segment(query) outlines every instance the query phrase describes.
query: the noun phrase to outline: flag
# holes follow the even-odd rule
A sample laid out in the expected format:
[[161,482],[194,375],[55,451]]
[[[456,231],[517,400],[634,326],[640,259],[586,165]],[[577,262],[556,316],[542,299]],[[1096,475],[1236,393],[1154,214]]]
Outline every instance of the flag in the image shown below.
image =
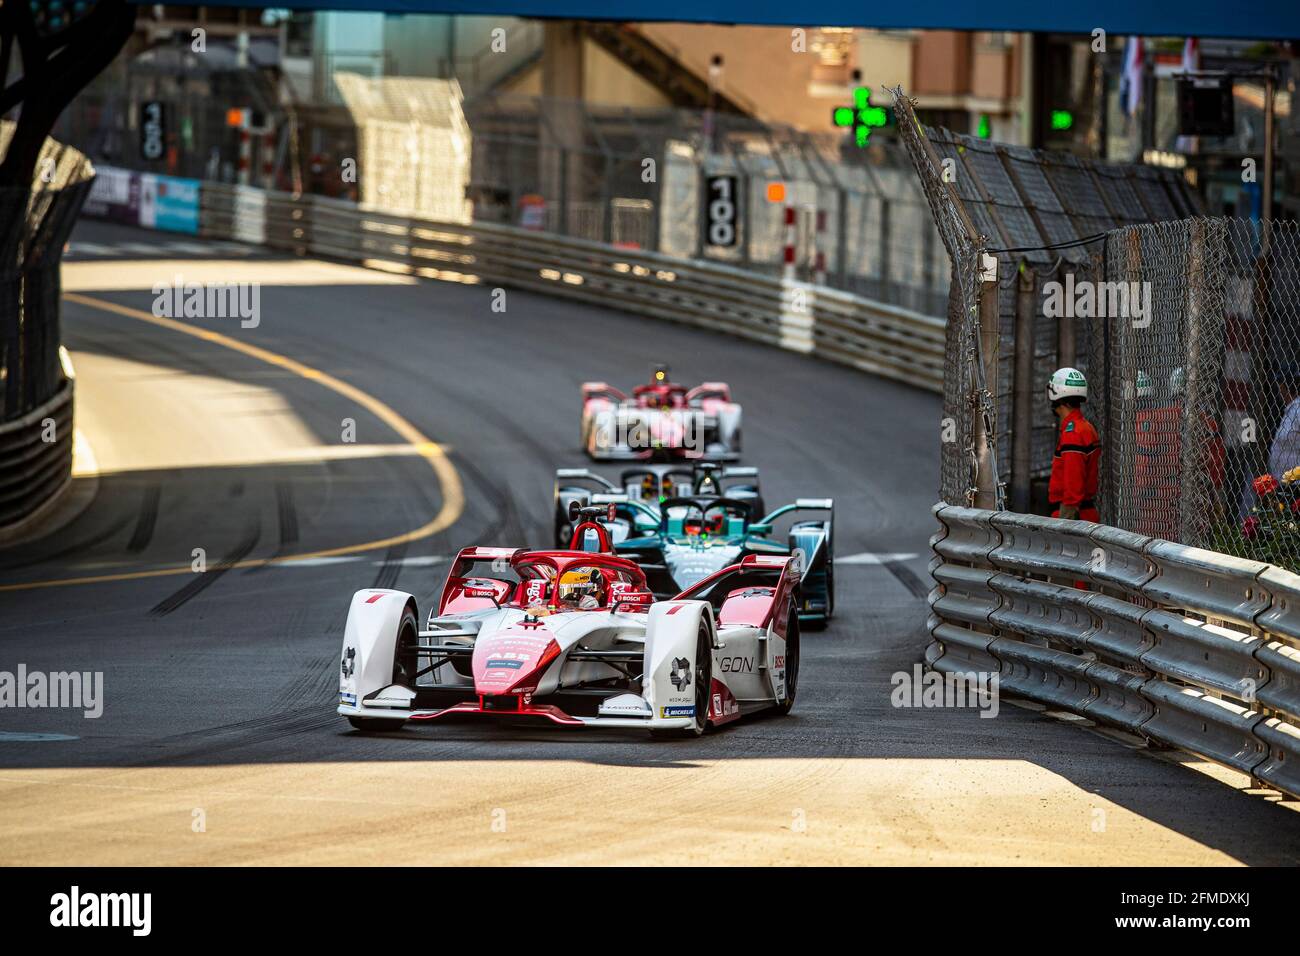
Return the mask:
[[1140,37],[1129,37],[1125,44],[1124,63],[1120,89],[1121,104],[1126,114],[1130,117],[1134,116],[1141,102],[1143,82],[1144,54],[1144,43]]

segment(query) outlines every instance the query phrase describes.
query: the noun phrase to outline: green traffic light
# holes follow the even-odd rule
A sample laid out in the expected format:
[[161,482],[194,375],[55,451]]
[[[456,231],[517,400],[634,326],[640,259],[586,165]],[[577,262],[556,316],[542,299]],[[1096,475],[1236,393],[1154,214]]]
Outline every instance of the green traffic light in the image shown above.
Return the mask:
[[1072,113],[1067,110],[1051,110],[1050,122],[1052,130],[1068,130],[1072,128],[1074,120]]

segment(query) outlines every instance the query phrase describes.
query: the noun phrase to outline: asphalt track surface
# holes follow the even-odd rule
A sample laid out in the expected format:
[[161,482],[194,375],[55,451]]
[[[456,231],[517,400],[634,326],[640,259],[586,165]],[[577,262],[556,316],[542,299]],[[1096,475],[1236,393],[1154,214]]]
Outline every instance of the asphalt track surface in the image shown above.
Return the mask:
[[[808,358],[613,311],[509,291],[505,313],[493,313],[486,286],[411,280],[370,270],[203,245],[164,246],[175,237],[81,222],[65,270],[64,337],[78,371],[78,425],[97,467],[84,463],[68,503],[39,539],[0,547],[0,669],[103,671],[106,705],[98,720],[65,709],[0,710],[0,863],[425,863],[1282,864],[1300,861],[1298,807],[1194,758],[1154,754],[1090,728],[1005,703],[994,720],[971,709],[893,708],[890,679],[922,658],[940,409],[935,397]],[[335,715],[338,653],[349,596],[359,588],[390,586],[414,592],[424,613],[441,584],[445,559],[465,544],[544,545],[549,541],[552,469],[584,463],[578,447],[578,384],[592,378],[628,387],[664,360],[680,381],[727,380],[744,406],[747,462],[760,467],[767,501],[832,495],[837,503],[838,615],[828,631],[805,635],[798,703],[791,717],[748,719],[695,741],[655,742],[639,734],[461,722],[365,737]],[[180,319],[186,330],[148,321],[154,284],[175,276],[262,282],[259,325],[245,330],[236,319]],[[207,572],[191,572],[194,548],[205,550]],[[355,420],[356,442],[341,441],[346,418]]]

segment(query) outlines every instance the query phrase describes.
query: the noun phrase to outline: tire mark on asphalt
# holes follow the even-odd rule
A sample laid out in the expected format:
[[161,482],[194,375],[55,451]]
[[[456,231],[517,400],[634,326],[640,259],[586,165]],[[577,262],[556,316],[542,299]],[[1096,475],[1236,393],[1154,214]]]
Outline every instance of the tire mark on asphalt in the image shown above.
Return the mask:
[[152,539],[157,521],[161,491],[160,482],[151,482],[145,489],[142,497],[140,509],[135,526],[127,546],[127,552],[138,553],[144,550]]
[[260,520],[255,515],[250,521],[243,537],[233,550],[223,557],[219,563],[202,572],[195,574],[194,579],[157,604],[150,610],[149,615],[157,617],[165,616],[175,611],[216,582],[225,573],[244,559],[256,544],[260,536]]
[[125,529],[132,519],[128,515],[120,518],[103,530],[52,552],[23,558],[0,565],[0,570],[10,570],[33,566],[67,557],[71,555],[77,555],[109,540]]
[[922,599],[927,597],[930,590],[918,576],[901,561],[881,561],[882,565],[915,597]]
[[280,543],[280,549],[276,554],[280,554],[290,547],[297,544],[299,539],[299,530],[297,513],[294,501],[292,484],[285,480],[278,480],[276,484],[277,509],[279,525]]
[[[342,718],[331,709],[323,710],[318,703],[299,710],[268,714],[237,723],[153,741],[151,746],[169,751],[152,759],[139,762],[139,766],[174,766],[187,761],[204,759],[246,747],[275,741],[336,726]],[[171,747],[183,746],[199,739],[201,744],[177,751]]]
[[275,698],[276,710],[280,712],[300,711],[304,706],[319,709],[323,707],[329,708],[337,702],[337,682],[339,666],[339,657],[336,651],[324,656],[316,655],[304,660],[296,677],[291,678]]
[[402,569],[402,563],[407,550],[407,544],[403,542],[394,545],[387,550],[381,566],[375,577],[372,589],[390,589],[395,586]]

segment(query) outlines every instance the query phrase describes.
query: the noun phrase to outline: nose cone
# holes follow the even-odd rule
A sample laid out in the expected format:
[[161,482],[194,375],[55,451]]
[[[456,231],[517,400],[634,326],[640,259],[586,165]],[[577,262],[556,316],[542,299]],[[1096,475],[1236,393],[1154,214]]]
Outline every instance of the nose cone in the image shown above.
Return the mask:
[[476,642],[472,660],[472,667],[476,691],[479,695],[496,695],[505,694],[520,686],[535,686],[545,668],[558,654],[558,646],[541,620],[531,622],[525,619],[489,636],[481,636]]

